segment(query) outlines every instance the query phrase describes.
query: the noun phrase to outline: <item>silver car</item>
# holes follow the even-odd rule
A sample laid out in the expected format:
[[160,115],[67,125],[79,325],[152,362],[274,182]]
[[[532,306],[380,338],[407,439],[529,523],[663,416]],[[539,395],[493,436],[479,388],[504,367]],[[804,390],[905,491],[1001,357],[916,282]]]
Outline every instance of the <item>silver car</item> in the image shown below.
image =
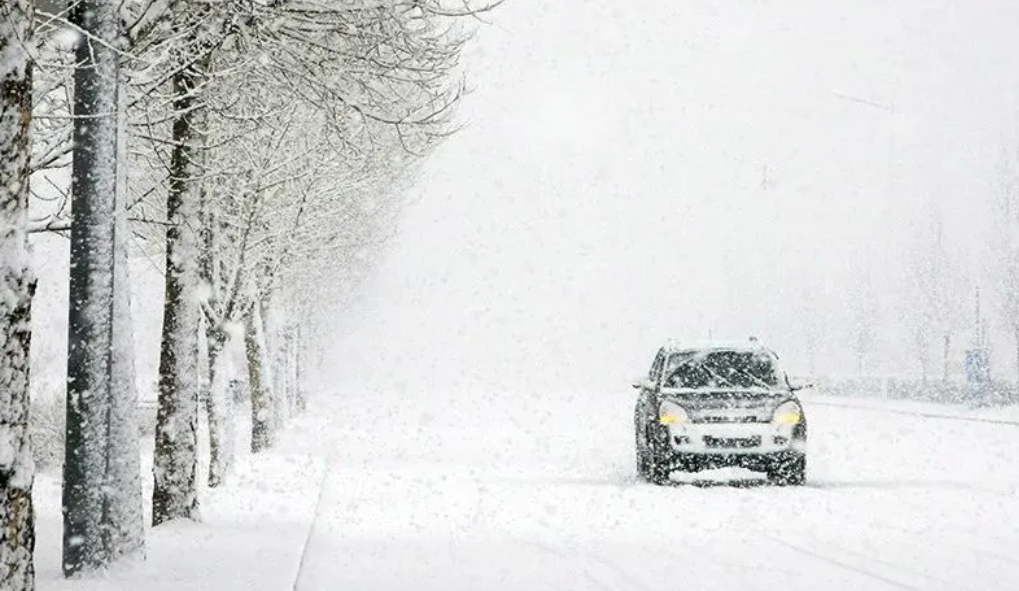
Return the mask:
[[778,363],[778,355],[752,341],[749,345],[711,345],[693,348],[670,343],[659,350],[646,377],[633,384],[640,392],[635,411],[636,466],[638,475],[657,484],[664,484],[676,470],[693,472],[711,468],[735,466],[765,473],[770,482],[780,485],[801,485],[805,483],[806,463],[807,419],[795,392],[802,388],[792,385]]

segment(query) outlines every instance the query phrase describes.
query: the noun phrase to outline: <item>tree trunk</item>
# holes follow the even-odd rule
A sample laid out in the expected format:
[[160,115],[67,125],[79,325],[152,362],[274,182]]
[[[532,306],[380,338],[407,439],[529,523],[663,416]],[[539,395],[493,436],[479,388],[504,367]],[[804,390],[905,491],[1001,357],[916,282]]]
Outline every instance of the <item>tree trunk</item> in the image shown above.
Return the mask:
[[208,346],[208,390],[205,397],[209,433],[210,459],[208,482],[210,488],[217,487],[227,475],[231,464],[233,441],[229,434],[228,422],[232,420],[231,401],[226,391],[222,365],[227,340],[225,332],[213,326],[209,326],[206,331]]
[[116,232],[112,340],[110,421],[109,430],[109,446],[107,466],[107,535],[108,553],[111,560],[137,553],[144,548],[144,521],[141,476],[137,391],[127,246],[124,237],[129,235],[127,211],[118,206]]
[[[119,59],[113,47],[119,35],[117,7],[101,0],[84,0],[73,7],[70,21],[85,34],[75,49],[73,114],[72,217],[70,248],[69,311],[67,373],[67,401],[63,499],[64,517],[62,569],[67,576],[104,568],[110,561],[114,533],[113,521],[123,517],[112,497],[110,477],[121,473],[121,465],[111,467],[111,443],[114,357],[115,253],[117,214],[117,163],[119,154]],[[116,367],[131,372],[132,367]]]
[[289,325],[285,334],[284,362],[287,406],[288,415],[293,415],[299,412],[298,404],[297,371],[297,359],[296,352],[297,330],[294,325]]
[[270,432],[272,441],[283,428],[285,412],[285,389],[282,379],[285,374],[282,367],[281,324],[276,304],[276,298],[271,294],[260,301],[262,336],[260,343],[262,358],[262,379],[268,392],[268,396],[270,403]]
[[251,451],[256,454],[271,447],[273,438],[272,425],[272,399],[269,387],[271,380],[265,359],[264,346],[264,338],[260,307],[257,303],[252,306],[245,324],[245,345],[249,378],[249,384],[252,418]]
[[200,113],[194,91],[203,80],[195,65],[174,75],[173,84],[175,117],[172,130],[174,147],[171,155],[169,187],[167,202],[166,261],[166,281],[159,377],[159,388],[154,465],[153,525],[180,518],[198,519],[197,472],[198,453],[197,432],[199,380],[198,367],[198,333],[200,321],[197,292],[200,278],[198,260],[198,241],[195,229],[199,221],[199,175],[193,143],[198,134],[197,126]]
[[951,338],[951,334],[945,334],[943,340],[943,373],[942,380],[946,385],[949,381],[950,375],[950,360]]
[[1017,381],[1017,398],[1019,398],[1019,327],[1014,328],[1015,349],[1016,359]]
[[208,190],[201,193],[201,255],[200,260],[202,279],[207,285],[211,293],[207,307],[214,311],[206,316],[205,328],[207,360],[207,389],[204,394],[209,436],[209,463],[208,486],[212,488],[219,486],[228,474],[232,465],[234,452],[232,400],[227,390],[227,381],[230,376],[225,375],[223,364],[225,348],[229,342],[229,336],[224,327],[229,315],[221,298],[222,294],[219,253],[222,247],[216,217],[210,207]]
[[35,544],[34,516],[32,486],[34,475],[29,428],[29,408],[31,311],[34,283],[30,270],[26,229],[28,202],[30,155],[30,126],[32,106],[32,63],[26,47],[32,37],[33,3],[28,0],[5,0],[4,8],[0,10],[0,98],[0,295],[0,392],[4,393],[0,401],[0,591],[30,591],[35,588],[33,553]]
[[304,412],[307,407],[307,393],[304,386],[305,358],[303,351],[303,332],[299,326],[295,328],[294,349],[294,382],[296,402],[296,407],[298,412]]
[[918,359],[921,371],[921,383],[925,388],[928,384],[930,369],[930,350],[929,341],[926,333],[915,335],[916,340]]

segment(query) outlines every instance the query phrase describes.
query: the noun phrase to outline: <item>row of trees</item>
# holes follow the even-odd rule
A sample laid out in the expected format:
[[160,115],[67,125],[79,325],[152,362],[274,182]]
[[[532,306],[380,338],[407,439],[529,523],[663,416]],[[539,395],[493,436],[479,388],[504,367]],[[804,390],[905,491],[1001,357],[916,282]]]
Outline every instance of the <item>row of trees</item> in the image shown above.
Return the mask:
[[[402,193],[425,154],[452,131],[453,109],[464,93],[457,60],[467,36],[458,20],[495,7],[459,2],[453,9],[435,0],[130,0],[121,3],[87,0],[37,9],[33,0],[13,0],[0,5],[0,392],[0,591],[33,589],[32,467],[28,438],[30,315],[33,284],[26,238],[30,231],[69,232],[71,254],[66,445],[64,468],[64,570],[67,575],[91,572],[141,548],[144,542],[127,256],[129,241],[150,256],[162,256],[166,282],[159,368],[152,524],[198,517],[198,417],[207,413],[210,444],[209,486],[217,486],[229,475],[233,451],[227,353],[241,347],[246,357],[252,416],[252,452],[270,448],[286,416],[306,403],[302,379],[306,356],[325,335],[318,329],[335,309],[324,304],[349,289],[392,229]],[[59,183],[59,172],[71,168],[70,188]],[[31,195],[42,215],[28,219]]]

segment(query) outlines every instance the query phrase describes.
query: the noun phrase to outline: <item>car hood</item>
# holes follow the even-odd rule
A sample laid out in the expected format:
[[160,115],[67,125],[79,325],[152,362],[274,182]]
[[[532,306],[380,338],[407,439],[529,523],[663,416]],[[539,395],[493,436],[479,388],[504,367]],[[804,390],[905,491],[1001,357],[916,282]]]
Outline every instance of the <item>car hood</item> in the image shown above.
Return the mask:
[[662,389],[661,396],[678,404],[685,409],[693,422],[767,422],[771,420],[775,408],[784,401],[795,398],[791,392],[786,390],[775,390],[763,389]]

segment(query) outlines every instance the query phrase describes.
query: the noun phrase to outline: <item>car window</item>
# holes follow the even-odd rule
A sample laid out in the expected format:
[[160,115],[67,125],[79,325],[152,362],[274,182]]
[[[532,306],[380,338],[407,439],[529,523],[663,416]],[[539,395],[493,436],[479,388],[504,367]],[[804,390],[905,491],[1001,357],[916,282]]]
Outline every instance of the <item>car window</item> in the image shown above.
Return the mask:
[[663,386],[669,388],[754,388],[779,389],[784,383],[784,377],[777,365],[775,358],[766,352],[746,351],[714,351],[710,352],[691,352],[672,355],[668,361],[668,369],[665,373]]

